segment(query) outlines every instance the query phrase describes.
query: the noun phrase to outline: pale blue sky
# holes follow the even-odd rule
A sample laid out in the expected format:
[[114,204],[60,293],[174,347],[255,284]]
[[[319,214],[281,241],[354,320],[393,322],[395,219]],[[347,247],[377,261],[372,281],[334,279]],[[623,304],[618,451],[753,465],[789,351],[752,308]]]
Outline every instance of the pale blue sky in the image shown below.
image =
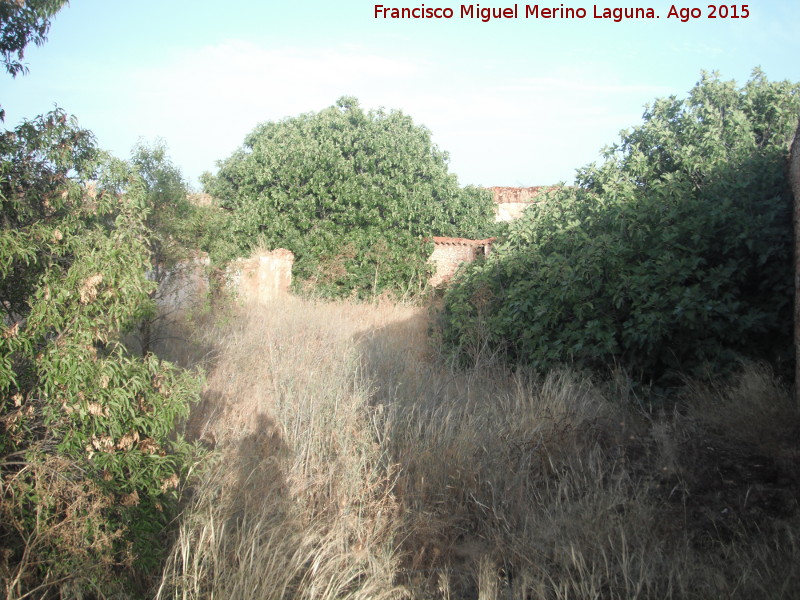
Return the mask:
[[[373,0],[314,0],[293,2],[180,0],[74,0],[55,19],[46,45],[25,52],[30,75],[15,78],[0,74],[0,103],[6,110],[6,128],[59,105],[94,132],[100,145],[125,158],[138,139],[164,138],[173,159],[191,182],[237,148],[257,123],[325,108],[342,95],[356,96],[365,108],[399,108],[432,131],[435,144],[450,153],[451,166],[462,184],[523,186],[572,181],[576,167],[598,159],[601,147],[616,140],[619,130],[639,123],[644,105],[659,96],[684,94],[698,80],[701,70],[718,70],[724,78],[744,83],[753,68],[760,65],[770,79],[800,80],[800,0],[761,0],[749,5],[749,19],[707,20],[708,2],[679,2],[680,6],[700,7],[704,17],[685,23],[666,17],[672,3],[659,0],[600,2],[597,7],[652,7],[660,19],[617,22],[592,18],[593,3],[567,0],[563,6],[586,8],[589,17],[582,20],[524,19],[524,3],[518,19],[487,22],[458,18],[460,4],[448,1],[402,2],[379,1],[396,7],[454,7],[457,17],[450,20],[375,20]],[[481,7],[510,7],[514,3],[482,2]]]

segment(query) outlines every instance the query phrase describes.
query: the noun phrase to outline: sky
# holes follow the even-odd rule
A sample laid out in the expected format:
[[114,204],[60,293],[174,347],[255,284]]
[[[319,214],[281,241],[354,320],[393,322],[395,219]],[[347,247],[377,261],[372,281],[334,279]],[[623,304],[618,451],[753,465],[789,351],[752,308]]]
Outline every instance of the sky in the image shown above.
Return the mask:
[[[645,0],[590,3],[571,0],[546,4],[482,3],[476,8],[517,8],[517,18],[461,18],[461,4],[449,1],[338,0],[225,0],[74,0],[54,18],[46,45],[26,49],[24,60],[30,73],[14,78],[0,73],[0,103],[6,111],[6,129],[59,105],[95,134],[99,146],[127,159],[136,143],[163,140],[191,186],[199,191],[198,177],[232,154],[256,125],[326,108],[342,96],[356,96],[363,108],[399,109],[430,130],[435,144],[450,155],[450,167],[462,185],[527,186],[572,183],[577,168],[601,159],[602,148],[617,141],[620,131],[640,123],[644,107],[658,97],[685,96],[706,69],[743,84],[757,66],[772,80],[800,81],[800,0],[757,0],[752,4],[720,5],[713,20],[708,2],[678,1],[674,8],[693,8],[696,18],[669,17],[673,2]],[[378,2],[384,7],[453,9],[452,19],[395,19],[375,17]],[[594,18],[615,7],[649,9],[659,18],[622,19]],[[586,10],[585,18],[544,18],[542,8]],[[525,17],[527,7],[539,6],[539,18]]]

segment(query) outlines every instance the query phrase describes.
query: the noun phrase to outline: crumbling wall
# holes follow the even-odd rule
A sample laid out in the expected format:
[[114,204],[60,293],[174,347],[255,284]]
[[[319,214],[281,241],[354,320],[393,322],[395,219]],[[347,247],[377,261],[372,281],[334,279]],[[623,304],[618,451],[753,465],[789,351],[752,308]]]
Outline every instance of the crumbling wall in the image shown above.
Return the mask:
[[538,195],[551,189],[553,189],[552,186],[536,186],[534,187],[494,187],[486,188],[492,191],[494,197],[495,209],[495,222],[505,222],[518,219],[523,213],[535,200]]
[[435,272],[428,283],[435,287],[447,282],[451,278],[462,263],[474,261],[478,256],[484,256],[489,253],[494,237],[482,240],[472,240],[463,238],[433,237],[434,250],[428,261],[435,266]]
[[171,268],[159,285],[156,295],[156,300],[160,308],[167,311],[193,309],[206,300],[209,290],[208,267],[210,263],[208,253],[200,252],[195,256],[179,262]]
[[542,190],[549,189],[543,186],[525,187],[503,187],[497,186],[488,188],[494,194],[494,201],[496,204],[515,203],[523,203],[532,201]]
[[495,205],[495,222],[507,222],[515,220],[521,217],[524,212],[531,204],[531,202],[523,202],[519,203],[507,203]]
[[240,300],[247,303],[265,304],[288,293],[291,285],[294,255],[291,251],[284,249],[279,249],[269,252],[257,252],[247,259],[239,259],[231,263],[227,271],[227,278],[228,284],[235,292]]

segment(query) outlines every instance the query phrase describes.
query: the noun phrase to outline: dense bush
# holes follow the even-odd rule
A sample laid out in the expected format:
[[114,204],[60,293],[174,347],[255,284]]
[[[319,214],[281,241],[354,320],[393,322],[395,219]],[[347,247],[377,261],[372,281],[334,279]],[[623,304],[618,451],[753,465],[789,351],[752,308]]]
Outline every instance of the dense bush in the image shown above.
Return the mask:
[[0,135],[0,316],[0,470],[2,477],[0,500],[0,572],[8,598],[34,594],[43,598],[47,589],[70,584],[75,589],[107,590],[117,587],[130,575],[155,567],[164,548],[162,537],[174,507],[178,484],[187,467],[190,447],[172,435],[175,419],[185,414],[199,391],[196,378],[151,355],[141,359],[130,356],[119,342],[120,333],[147,312],[148,296],[155,284],[144,276],[149,265],[146,186],[141,179],[121,180],[113,171],[93,184],[99,157],[92,136],[58,110]]
[[740,356],[778,358],[790,350],[792,283],[792,255],[791,202],[785,175],[787,143],[797,122],[800,87],[786,82],[769,82],[759,70],[742,88],[706,73],[684,101],[673,97],[658,100],[644,112],[644,123],[621,134],[621,142],[605,150],[605,162],[584,167],[578,174],[578,188],[562,188],[531,207],[521,220],[511,226],[507,239],[486,262],[471,267],[446,294],[441,333],[451,349],[463,357],[487,350],[505,352],[511,360],[544,369],[563,362],[599,369],[615,363],[650,381],[679,370],[697,373],[725,368]]
[[472,188],[461,189],[447,169],[447,155],[431,143],[430,133],[399,111],[363,111],[354,98],[341,98],[336,105],[315,113],[260,125],[246,139],[243,147],[222,163],[217,175],[204,177],[205,188],[232,212],[229,235],[238,243],[238,253],[245,254],[255,245],[290,248],[296,255],[295,278],[315,283],[318,291],[326,295],[375,294],[384,290],[407,291],[427,281],[425,262],[433,247],[423,239],[435,235],[484,236],[492,226],[493,210],[490,193]]

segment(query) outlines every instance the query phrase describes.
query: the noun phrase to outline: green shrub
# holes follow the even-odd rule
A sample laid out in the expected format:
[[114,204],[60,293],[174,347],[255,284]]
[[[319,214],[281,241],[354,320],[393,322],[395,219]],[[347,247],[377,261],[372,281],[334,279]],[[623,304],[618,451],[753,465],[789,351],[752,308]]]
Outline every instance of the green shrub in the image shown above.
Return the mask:
[[20,597],[33,590],[69,584],[79,588],[112,589],[125,580],[122,574],[145,573],[157,564],[164,549],[164,529],[173,513],[178,485],[189,464],[191,447],[171,434],[176,419],[186,414],[199,392],[198,378],[150,355],[142,359],[130,356],[119,342],[120,332],[136,323],[148,310],[148,296],[155,284],[144,276],[149,265],[146,188],[140,178],[124,182],[126,194],[118,194],[119,180],[107,172],[110,189],[90,184],[100,157],[91,135],[58,110],[0,135],[0,313],[2,317],[0,332],[0,469],[2,477],[0,541],[5,567],[1,572],[8,597]]
[[447,169],[447,155],[432,144],[429,132],[400,111],[363,111],[354,98],[341,98],[336,105],[315,113],[260,125],[246,139],[243,147],[222,163],[217,176],[204,176],[205,190],[215,196],[232,213],[228,234],[238,245],[238,254],[247,254],[255,244],[288,248],[295,253],[294,273],[296,281],[314,283],[318,293],[331,296],[380,294],[385,289],[404,292],[427,279],[426,261],[433,247],[423,239],[435,235],[481,236],[492,226],[493,208],[489,192],[473,188],[461,189]]
[[599,369],[615,362],[644,380],[657,380],[674,371],[701,373],[723,370],[741,356],[778,359],[790,352],[793,291],[791,205],[785,174],[787,142],[797,121],[800,87],[787,82],[771,83],[758,70],[742,89],[706,73],[685,100],[662,98],[646,109],[643,124],[623,133],[619,143],[605,150],[605,163],[589,165],[578,172],[578,188],[561,188],[530,208],[521,220],[511,225],[507,238],[488,260],[467,270],[446,295],[441,325],[443,338],[451,350],[463,357],[484,347],[503,352],[513,361],[545,369],[562,362]]

